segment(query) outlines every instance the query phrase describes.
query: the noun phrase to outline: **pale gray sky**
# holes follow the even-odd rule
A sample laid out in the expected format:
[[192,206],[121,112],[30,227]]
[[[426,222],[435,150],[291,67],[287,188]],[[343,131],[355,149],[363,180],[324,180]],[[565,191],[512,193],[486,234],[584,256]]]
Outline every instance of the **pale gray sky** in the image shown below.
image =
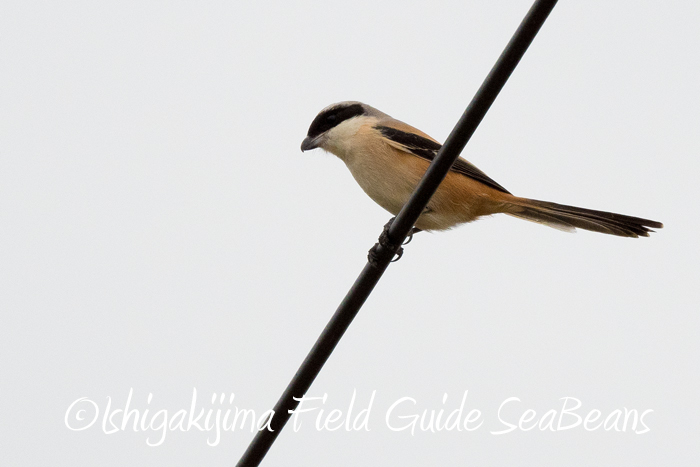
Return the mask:
[[[315,113],[332,102],[359,99],[444,140],[532,2],[504,2],[4,2],[0,9],[0,370],[0,445],[5,465],[233,465],[253,437],[248,430],[223,433],[217,446],[207,446],[214,433],[168,431],[161,446],[148,447],[160,434],[131,429],[105,435],[101,421],[108,402],[122,410],[132,389],[131,408],[144,412],[188,410],[196,387],[199,408],[267,410],[274,404],[364,264],[367,252],[390,216],[363,194],[339,159],[319,151],[301,154],[298,148]],[[559,3],[462,155],[517,195],[660,220],[667,226],[649,239],[626,239],[585,232],[568,234],[502,215],[443,233],[417,235],[401,261],[392,265],[309,392],[311,396],[329,395],[324,410],[346,409],[355,389],[360,409],[377,390],[367,432],[317,431],[312,414],[297,433],[287,426],[262,465],[509,465],[626,466],[697,465],[700,407],[699,353],[698,136],[700,5],[690,2],[597,1]],[[581,400],[581,416],[597,408],[606,416],[618,409],[654,410],[644,417],[648,432],[518,430],[499,436],[498,407],[511,397],[500,416],[514,423],[526,409],[560,411],[564,396]],[[468,389],[465,411],[480,409],[484,425],[472,432],[393,432],[385,424],[386,410],[403,396],[415,398],[415,410],[454,410]],[[70,404],[84,396],[98,404],[100,420],[84,431],[70,431],[64,420]],[[234,403],[211,403],[212,393],[235,393]]]

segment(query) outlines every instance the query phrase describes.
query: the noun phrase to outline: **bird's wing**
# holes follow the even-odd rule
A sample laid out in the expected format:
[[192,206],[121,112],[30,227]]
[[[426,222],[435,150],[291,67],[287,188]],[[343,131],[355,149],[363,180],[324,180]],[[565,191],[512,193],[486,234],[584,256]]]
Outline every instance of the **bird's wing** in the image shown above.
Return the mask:
[[[393,147],[431,162],[434,159],[442,145],[428,137],[427,138],[415,133],[403,131],[392,127],[379,125],[374,127],[380,131],[389,144]],[[462,158],[458,158],[452,166],[450,170],[478,181],[492,188],[505,193],[510,194],[507,190],[488,176],[474,165]]]

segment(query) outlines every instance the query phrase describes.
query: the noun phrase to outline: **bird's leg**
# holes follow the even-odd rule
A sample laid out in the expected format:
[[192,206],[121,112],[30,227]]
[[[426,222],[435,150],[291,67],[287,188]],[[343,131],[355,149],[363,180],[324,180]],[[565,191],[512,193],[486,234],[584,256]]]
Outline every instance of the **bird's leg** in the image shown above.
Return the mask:
[[409,234],[406,241],[401,245],[391,242],[388,236],[389,229],[396,217],[392,217],[384,227],[382,232],[378,238],[378,242],[368,251],[368,261],[375,267],[380,259],[379,250],[380,245],[390,252],[394,252],[395,258],[393,258],[391,262],[396,262],[402,257],[403,253],[402,245],[408,244],[413,239],[413,234],[422,231],[414,227],[413,227]]
[[396,255],[397,257],[391,261],[394,262],[401,258],[403,251],[401,245],[390,242],[388,235],[389,229],[396,217],[392,217],[385,225],[382,232],[378,238],[378,242],[368,251],[368,262],[376,267],[381,258],[379,246],[385,247],[382,253],[386,254],[386,252],[393,252],[392,257]]

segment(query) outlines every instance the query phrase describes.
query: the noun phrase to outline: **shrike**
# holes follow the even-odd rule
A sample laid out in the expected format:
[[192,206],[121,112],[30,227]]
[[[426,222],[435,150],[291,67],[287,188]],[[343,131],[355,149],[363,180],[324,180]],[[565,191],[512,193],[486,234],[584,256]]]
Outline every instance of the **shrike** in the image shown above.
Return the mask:
[[[357,182],[369,197],[395,216],[407,201],[442,145],[423,132],[363,103],[348,101],[331,105],[323,110],[315,117],[301,146],[302,151],[321,148],[335,155],[344,162]],[[640,218],[534,200],[515,196],[465,159],[458,158],[416,222],[416,230],[445,230],[460,224],[470,222],[480,217],[500,213],[543,224],[565,231],[573,231],[578,228],[625,237],[649,236],[650,228],[663,228],[663,223]]]

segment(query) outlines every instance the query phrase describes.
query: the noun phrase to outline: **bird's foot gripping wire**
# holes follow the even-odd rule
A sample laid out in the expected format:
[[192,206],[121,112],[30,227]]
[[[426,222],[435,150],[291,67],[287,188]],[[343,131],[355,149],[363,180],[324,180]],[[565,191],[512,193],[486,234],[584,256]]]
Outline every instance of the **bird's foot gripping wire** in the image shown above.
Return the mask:
[[408,244],[412,241],[413,237],[414,234],[422,231],[422,230],[415,227],[413,227],[404,241],[402,245],[403,246],[407,245]]
[[[408,244],[412,240],[414,233],[420,232],[420,230],[414,227],[409,234],[405,241],[401,244],[391,242],[388,235],[389,230],[395,218],[391,218],[384,228],[378,239],[378,242],[368,251],[368,260],[373,266],[377,266],[378,263],[383,255],[392,254],[393,259],[390,262],[396,262],[403,256],[403,250],[402,246]],[[380,246],[384,248],[380,251]]]

